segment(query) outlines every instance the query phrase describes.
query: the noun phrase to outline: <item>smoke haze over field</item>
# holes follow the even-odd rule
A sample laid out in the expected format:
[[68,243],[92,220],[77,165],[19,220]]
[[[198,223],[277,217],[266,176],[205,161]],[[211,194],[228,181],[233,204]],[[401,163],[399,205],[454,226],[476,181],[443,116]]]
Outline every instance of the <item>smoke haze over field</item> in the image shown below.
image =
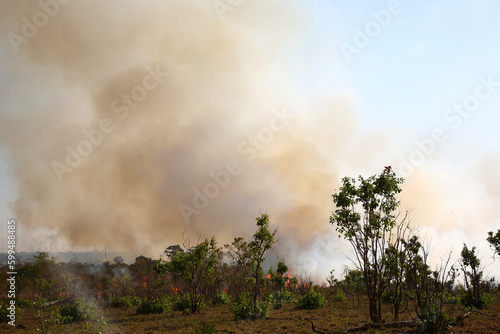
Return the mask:
[[[329,196],[338,177],[335,166],[324,157],[317,144],[321,141],[330,148],[328,154],[340,151],[340,138],[353,127],[353,113],[346,98],[333,98],[318,110],[307,125],[296,99],[278,96],[288,83],[282,78],[273,74],[274,50],[287,47],[301,22],[290,13],[269,16],[259,15],[260,28],[256,28],[252,11],[266,12],[266,5],[254,5],[233,24],[221,21],[211,8],[173,2],[168,5],[152,3],[148,6],[90,1],[61,6],[60,11],[29,43],[19,45],[20,55],[10,56],[18,74],[35,75],[39,80],[30,91],[15,85],[5,97],[10,103],[11,111],[3,115],[2,132],[3,141],[8,143],[8,159],[19,167],[9,169],[17,183],[18,198],[14,204],[15,215],[28,230],[46,229],[58,237],[49,247],[64,247],[66,242],[72,247],[125,249],[157,256],[170,243],[178,242],[183,231],[192,239],[198,233],[228,241],[242,234],[250,236],[255,228],[254,219],[262,212],[269,212],[273,225],[280,229],[280,242],[284,248],[289,243],[311,243],[311,231],[319,232],[327,228]],[[216,173],[223,182],[218,195],[208,203],[194,204],[198,188],[203,194],[206,184],[213,181],[209,173]],[[39,9],[37,3],[12,3],[1,11],[13,17],[29,17]],[[232,163],[240,173],[231,176],[227,186],[226,166]],[[34,99],[29,105],[21,106],[23,100]]]
[[[327,222],[333,208],[331,196],[344,176],[370,175],[381,172],[385,165],[399,166],[399,152],[409,140],[409,135],[389,122],[377,128],[364,128],[354,92],[342,86],[342,55],[335,53],[326,62],[335,65],[323,75],[336,77],[321,84],[308,85],[315,63],[323,61],[324,54],[304,54],[301,50],[310,48],[313,18],[296,3],[289,5],[279,1],[245,1],[222,13],[208,1],[73,1],[51,8],[53,15],[28,38],[13,37],[30,31],[24,25],[44,9],[35,1],[5,1],[0,4],[2,74],[2,109],[0,121],[0,138],[12,199],[11,212],[21,222],[20,244],[28,250],[113,249],[156,257],[170,244],[182,243],[182,232],[194,243],[198,235],[214,236],[223,244],[238,236],[250,237],[255,229],[255,217],[268,212],[272,226],[278,228],[277,254],[299,270],[328,272],[334,259],[343,260],[348,250]],[[437,163],[419,169],[407,179],[403,201],[406,207],[416,208],[416,223],[441,235],[480,217],[481,231],[495,229],[500,175],[490,164],[498,159],[498,152],[477,158],[477,175]],[[487,195],[493,201],[464,208],[471,198],[459,195],[465,188],[476,196]],[[464,176],[459,185],[455,177]]]

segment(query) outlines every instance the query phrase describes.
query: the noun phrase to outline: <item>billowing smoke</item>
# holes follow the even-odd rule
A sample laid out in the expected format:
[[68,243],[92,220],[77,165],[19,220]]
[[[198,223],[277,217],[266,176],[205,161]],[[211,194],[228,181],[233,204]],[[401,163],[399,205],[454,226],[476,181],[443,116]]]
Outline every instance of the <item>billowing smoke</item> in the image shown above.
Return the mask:
[[[226,11],[198,2],[72,1],[67,3],[48,1],[52,7],[44,10],[38,2],[20,1],[1,3],[2,35],[9,36],[8,54],[2,56],[10,61],[11,78],[22,78],[22,82],[10,81],[1,96],[7,108],[2,114],[0,134],[10,174],[16,181],[17,198],[12,209],[26,233],[24,240],[33,249],[104,249],[123,250],[157,256],[170,244],[182,242],[181,232],[193,242],[198,235],[215,236],[225,243],[237,236],[250,237],[255,229],[255,217],[268,212],[273,226],[278,228],[278,254],[299,266],[310,261],[301,258],[319,236],[334,232],[327,222],[332,208],[331,195],[340,178],[335,163],[355,126],[355,118],[348,97],[337,97],[310,102],[294,95],[294,86],[284,74],[293,63],[287,60],[286,51],[299,42],[304,23],[300,16],[276,4],[252,1]],[[53,14],[43,26],[37,13],[48,10]]]

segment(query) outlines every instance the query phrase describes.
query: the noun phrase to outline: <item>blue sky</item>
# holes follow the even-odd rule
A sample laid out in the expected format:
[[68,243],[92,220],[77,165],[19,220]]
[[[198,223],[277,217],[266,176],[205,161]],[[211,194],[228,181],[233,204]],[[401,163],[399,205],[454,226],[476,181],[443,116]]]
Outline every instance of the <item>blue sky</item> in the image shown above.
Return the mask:
[[[353,54],[350,61],[335,65],[343,74],[344,84],[352,89],[358,102],[358,110],[366,127],[378,126],[380,122],[390,122],[418,133],[441,121],[440,117],[446,108],[474,88],[478,76],[497,75],[500,29],[498,20],[499,4],[491,2],[452,1],[400,1],[401,13],[392,16],[390,23],[358,54]],[[332,62],[341,61],[339,41],[353,45],[356,28],[363,30],[367,23],[374,20],[372,13],[387,9],[389,1],[379,1],[361,5],[357,2],[313,1],[322,19],[316,21],[314,32],[321,36],[316,42],[318,50],[329,54]],[[476,115],[489,130],[493,130],[495,122],[484,121],[494,116],[492,105]],[[481,138],[477,144],[492,144],[488,138]],[[480,133],[494,133],[483,128]],[[324,72],[318,69],[318,76]]]

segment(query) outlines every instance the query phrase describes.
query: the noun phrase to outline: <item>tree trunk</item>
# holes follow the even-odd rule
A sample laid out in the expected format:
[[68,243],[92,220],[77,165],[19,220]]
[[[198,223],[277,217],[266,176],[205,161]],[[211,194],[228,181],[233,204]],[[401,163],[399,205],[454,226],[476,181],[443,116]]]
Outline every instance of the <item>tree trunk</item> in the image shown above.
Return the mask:
[[256,271],[256,279],[254,292],[253,301],[254,311],[258,310],[257,309],[257,299],[259,292],[260,274],[260,264],[258,264]]

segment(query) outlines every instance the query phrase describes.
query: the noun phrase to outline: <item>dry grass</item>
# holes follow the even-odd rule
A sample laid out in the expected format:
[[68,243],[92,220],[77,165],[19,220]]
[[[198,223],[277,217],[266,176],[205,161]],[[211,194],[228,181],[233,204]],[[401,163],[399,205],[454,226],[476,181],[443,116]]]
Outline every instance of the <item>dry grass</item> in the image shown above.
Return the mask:
[[[193,324],[212,323],[216,325],[216,333],[312,333],[310,320],[312,319],[317,329],[327,333],[338,333],[348,328],[362,324],[369,321],[367,306],[362,303],[359,309],[356,303],[348,302],[335,302],[329,301],[326,307],[315,310],[295,310],[293,304],[288,304],[279,310],[271,310],[271,317],[265,320],[243,320],[235,321],[228,306],[208,307],[195,315],[182,315],[180,311],[159,315],[136,315],[134,309],[116,309],[108,308],[101,310],[102,315],[108,319],[103,333],[194,333]],[[456,326],[452,328],[452,333],[500,333],[500,323],[496,322],[490,316],[500,319],[500,304],[495,301],[489,310],[482,311],[485,315],[472,313],[465,321],[463,326]],[[0,324],[0,332],[11,333],[41,333],[37,310],[33,307],[25,309],[15,328],[6,324]],[[53,324],[49,328],[51,333],[85,333],[85,322],[65,325]],[[465,314],[464,308],[460,305],[447,305],[446,311],[454,317]],[[42,315],[46,319],[56,319],[51,313],[58,314],[59,304],[44,309]],[[368,330],[364,333],[400,333],[403,329]],[[386,306],[385,321],[392,321],[390,306]],[[401,320],[409,320],[409,315],[405,314]],[[95,331],[97,327],[96,323],[90,323]]]

